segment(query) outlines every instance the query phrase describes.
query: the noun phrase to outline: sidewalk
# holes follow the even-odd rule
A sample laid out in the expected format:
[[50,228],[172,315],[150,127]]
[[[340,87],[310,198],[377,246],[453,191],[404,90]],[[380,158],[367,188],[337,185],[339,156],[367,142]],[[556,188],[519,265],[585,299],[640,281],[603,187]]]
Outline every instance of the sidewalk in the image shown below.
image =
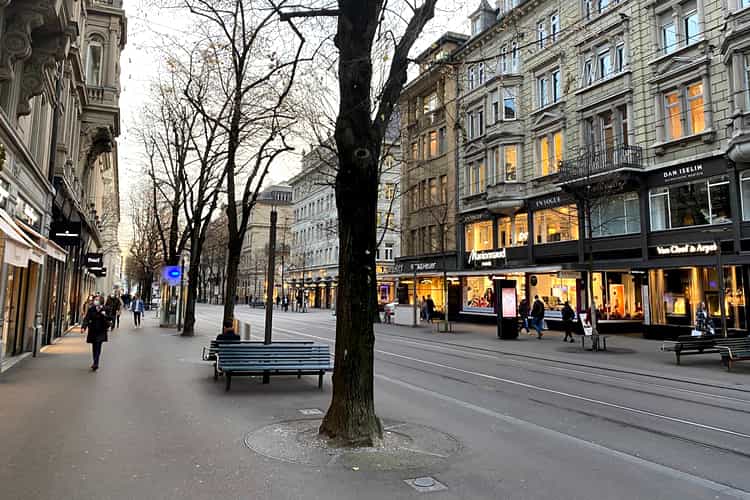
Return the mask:
[[[737,390],[750,391],[750,363],[737,363],[730,373],[721,363],[719,353],[682,357],[682,365],[677,366],[674,353],[659,351],[663,341],[644,339],[638,335],[628,334],[607,335],[607,351],[592,352],[581,348],[581,336],[576,334],[574,343],[562,343],[563,332],[551,330],[545,331],[541,340],[537,339],[534,331],[532,336],[522,332],[517,340],[500,340],[497,336],[495,326],[469,323],[455,323],[453,333],[437,333],[434,326],[421,325],[415,328],[407,326],[383,324],[376,326],[378,333],[404,335],[422,340],[431,339],[442,344],[478,349],[503,355],[563,363],[578,366],[639,375]],[[587,341],[587,350],[590,345]]]

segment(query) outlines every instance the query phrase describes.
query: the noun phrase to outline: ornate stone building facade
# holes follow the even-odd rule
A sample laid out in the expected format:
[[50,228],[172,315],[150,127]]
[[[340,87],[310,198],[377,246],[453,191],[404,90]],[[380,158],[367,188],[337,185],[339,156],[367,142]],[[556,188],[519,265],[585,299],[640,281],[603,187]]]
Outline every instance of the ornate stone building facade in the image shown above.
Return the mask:
[[[2,0],[0,4],[0,200],[2,223],[2,270],[0,274],[0,293],[3,357],[8,359],[50,342],[79,318],[83,295],[95,291],[97,276],[104,276],[108,261],[119,263],[116,228],[119,221],[119,199],[116,137],[119,133],[119,57],[126,40],[126,19],[120,0]],[[102,261],[86,266],[86,253],[108,255]],[[99,286],[112,285],[101,281]]]

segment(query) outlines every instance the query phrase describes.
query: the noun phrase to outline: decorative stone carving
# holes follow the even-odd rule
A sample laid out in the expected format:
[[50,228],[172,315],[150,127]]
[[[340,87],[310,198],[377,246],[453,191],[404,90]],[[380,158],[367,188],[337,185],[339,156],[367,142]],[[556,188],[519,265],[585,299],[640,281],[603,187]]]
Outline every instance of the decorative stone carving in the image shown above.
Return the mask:
[[46,52],[39,50],[34,50],[32,57],[24,65],[17,109],[17,116],[24,116],[30,114],[31,110],[30,101],[33,97],[40,95],[43,92],[45,80],[48,71],[54,68],[56,56],[54,53]]
[[112,152],[114,140],[112,132],[109,128],[90,123],[82,124],[81,131],[81,135],[80,156],[84,163],[84,172],[88,169],[92,167],[98,156],[104,153]]
[[14,75],[13,67],[17,61],[26,60],[32,55],[32,31],[44,24],[44,18],[42,14],[32,11],[26,11],[20,13],[10,20],[0,43],[0,81],[5,80],[12,79]]

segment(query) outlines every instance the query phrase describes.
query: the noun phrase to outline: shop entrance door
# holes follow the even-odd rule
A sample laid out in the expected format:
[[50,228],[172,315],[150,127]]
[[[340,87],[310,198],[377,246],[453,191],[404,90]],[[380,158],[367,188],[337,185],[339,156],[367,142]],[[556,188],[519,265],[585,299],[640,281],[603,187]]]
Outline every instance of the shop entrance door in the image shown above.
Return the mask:
[[28,277],[28,270],[25,268],[14,267],[9,268],[7,289],[6,292],[6,304],[3,328],[3,337],[5,341],[5,351],[8,356],[14,356],[23,352],[25,339],[24,333],[25,329],[26,307],[27,296],[26,292]]

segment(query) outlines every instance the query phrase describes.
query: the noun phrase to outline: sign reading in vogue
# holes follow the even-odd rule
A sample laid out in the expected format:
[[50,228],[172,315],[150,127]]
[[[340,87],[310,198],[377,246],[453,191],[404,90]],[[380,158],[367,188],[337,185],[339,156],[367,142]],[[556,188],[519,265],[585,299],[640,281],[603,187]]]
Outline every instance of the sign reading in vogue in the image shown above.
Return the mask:
[[706,255],[714,253],[718,250],[718,245],[714,242],[710,243],[702,243],[682,244],[678,244],[666,246],[657,246],[656,248],[657,254],[661,256],[686,255]]

